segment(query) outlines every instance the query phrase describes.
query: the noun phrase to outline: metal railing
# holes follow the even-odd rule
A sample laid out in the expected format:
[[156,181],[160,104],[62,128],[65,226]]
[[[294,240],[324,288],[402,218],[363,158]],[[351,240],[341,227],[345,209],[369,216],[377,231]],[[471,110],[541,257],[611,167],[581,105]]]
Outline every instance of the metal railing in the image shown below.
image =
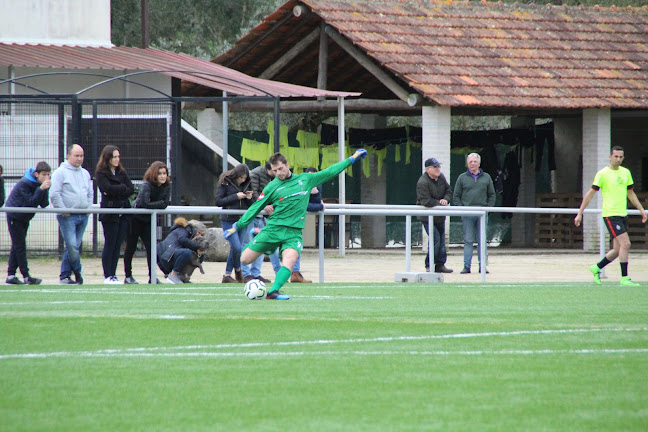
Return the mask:
[[[487,246],[486,237],[486,215],[495,212],[538,214],[577,214],[578,209],[555,208],[484,207],[456,207],[450,206],[429,208],[415,205],[337,204],[326,204],[326,208],[320,212],[314,213],[319,219],[318,229],[319,249],[319,282],[324,282],[324,217],[328,215],[393,216],[402,216],[406,218],[405,272],[409,272],[411,268],[411,218],[421,216],[428,217],[428,223],[432,224],[432,216],[476,216],[480,218],[480,228],[481,248],[479,252],[482,257],[486,257]],[[157,214],[163,214],[177,215],[182,214],[210,215],[233,214],[244,214],[245,210],[231,210],[213,206],[170,206],[165,209],[115,209],[101,208],[96,205],[88,209],[67,209],[19,207],[0,207],[0,213],[44,213],[67,214],[149,214],[151,218],[151,242],[150,249],[152,260],[157,258]],[[605,228],[601,219],[599,219],[599,250],[602,257],[606,253],[605,240]],[[428,248],[431,256],[429,261],[433,262],[434,236],[430,235],[428,239]],[[150,281],[156,281],[157,265],[151,265]],[[486,281],[486,267],[485,262],[481,267],[481,280]],[[601,209],[586,209],[584,213],[589,214],[601,214]],[[338,241],[340,255],[344,256],[345,244]],[[628,210],[628,215],[640,215],[639,210]]]

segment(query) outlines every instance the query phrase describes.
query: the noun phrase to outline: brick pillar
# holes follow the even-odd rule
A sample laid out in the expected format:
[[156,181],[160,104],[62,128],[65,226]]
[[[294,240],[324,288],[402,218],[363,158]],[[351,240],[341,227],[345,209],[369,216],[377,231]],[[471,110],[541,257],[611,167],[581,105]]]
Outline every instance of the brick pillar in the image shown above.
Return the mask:
[[[386,165],[384,165],[381,175],[378,175],[377,166],[377,158],[374,154],[369,156],[370,170],[370,177],[366,178],[362,177],[361,184],[361,204],[386,204],[386,188],[387,180]],[[386,238],[386,216],[361,216],[361,240],[362,248],[385,248],[387,243]],[[386,127],[386,117],[373,114],[362,114],[360,120],[360,128],[367,129],[377,129]],[[351,216],[346,216],[347,222]]]
[[[609,157],[611,145],[611,113],[609,108],[602,109],[583,109],[583,139],[582,143],[583,157],[583,172],[582,191],[583,195],[590,189],[596,172],[609,164]],[[585,214],[583,220],[583,249],[587,251],[598,251],[599,247],[600,223],[599,224],[600,215],[589,215]],[[589,205],[589,209],[600,209],[602,205],[601,193],[597,193]]]

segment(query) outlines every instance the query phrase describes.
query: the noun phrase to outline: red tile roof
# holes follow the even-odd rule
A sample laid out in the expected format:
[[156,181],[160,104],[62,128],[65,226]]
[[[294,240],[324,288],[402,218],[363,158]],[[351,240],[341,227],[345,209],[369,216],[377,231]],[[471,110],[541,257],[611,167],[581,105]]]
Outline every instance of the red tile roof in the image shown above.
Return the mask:
[[[532,6],[488,3],[416,0],[290,0],[235,45],[233,49],[213,60],[255,76],[265,69],[299,40],[325,21],[402,84],[438,105],[468,108],[493,107],[556,110],[600,107],[648,109],[648,8],[596,8],[549,6]],[[331,40],[329,44],[329,89],[362,91],[364,97],[395,98]],[[318,40],[275,79],[310,86],[316,85]],[[296,5],[305,5],[315,13],[289,17]],[[270,28],[283,18],[288,19],[274,31]]]
[[331,97],[357,95],[346,92],[342,93],[331,92],[268,80],[251,77],[235,70],[190,56],[156,49],[144,49],[129,47],[93,47],[50,45],[8,44],[0,43],[0,66],[76,69],[103,69],[125,71],[159,71],[164,74],[214,89],[226,91],[231,95],[254,96],[308,97],[327,96]]

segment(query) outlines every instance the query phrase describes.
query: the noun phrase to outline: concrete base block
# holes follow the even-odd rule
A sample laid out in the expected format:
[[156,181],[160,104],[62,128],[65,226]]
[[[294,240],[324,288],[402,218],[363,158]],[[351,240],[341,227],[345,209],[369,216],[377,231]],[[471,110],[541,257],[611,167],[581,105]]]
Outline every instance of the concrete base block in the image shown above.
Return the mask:
[[421,272],[400,272],[395,274],[395,282],[402,282],[417,283],[424,282],[429,283],[444,282],[443,273]]

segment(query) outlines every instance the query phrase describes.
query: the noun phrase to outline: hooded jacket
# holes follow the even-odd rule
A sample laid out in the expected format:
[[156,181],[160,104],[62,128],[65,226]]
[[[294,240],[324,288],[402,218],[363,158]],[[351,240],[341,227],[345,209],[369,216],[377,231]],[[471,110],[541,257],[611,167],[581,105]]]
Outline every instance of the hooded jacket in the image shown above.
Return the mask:
[[[49,189],[44,190],[40,188],[41,185],[34,176],[35,168],[30,168],[25,171],[25,175],[13,188],[6,203],[6,207],[24,207],[43,208],[49,206]],[[7,213],[7,217],[10,219],[28,222],[35,216],[35,213]]]
[[54,208],[63,208],[86,209],[92,207],[93,195],[93,188],[91,178],[89,172],[85,169],[81,167],[74,167],[65,160],[54,172],[51,179],[50,198],[51,203]]
[[200,245],[192,239],[196,233],[196,229],[187,223],[185,219],[178,223],[174,224],[166,238],[162,242],[157,245],[157,253],[158,259],[167,263],[171,261],[176,250],[183,248],[189,249],[193,251],[197,251],[200,249]]

